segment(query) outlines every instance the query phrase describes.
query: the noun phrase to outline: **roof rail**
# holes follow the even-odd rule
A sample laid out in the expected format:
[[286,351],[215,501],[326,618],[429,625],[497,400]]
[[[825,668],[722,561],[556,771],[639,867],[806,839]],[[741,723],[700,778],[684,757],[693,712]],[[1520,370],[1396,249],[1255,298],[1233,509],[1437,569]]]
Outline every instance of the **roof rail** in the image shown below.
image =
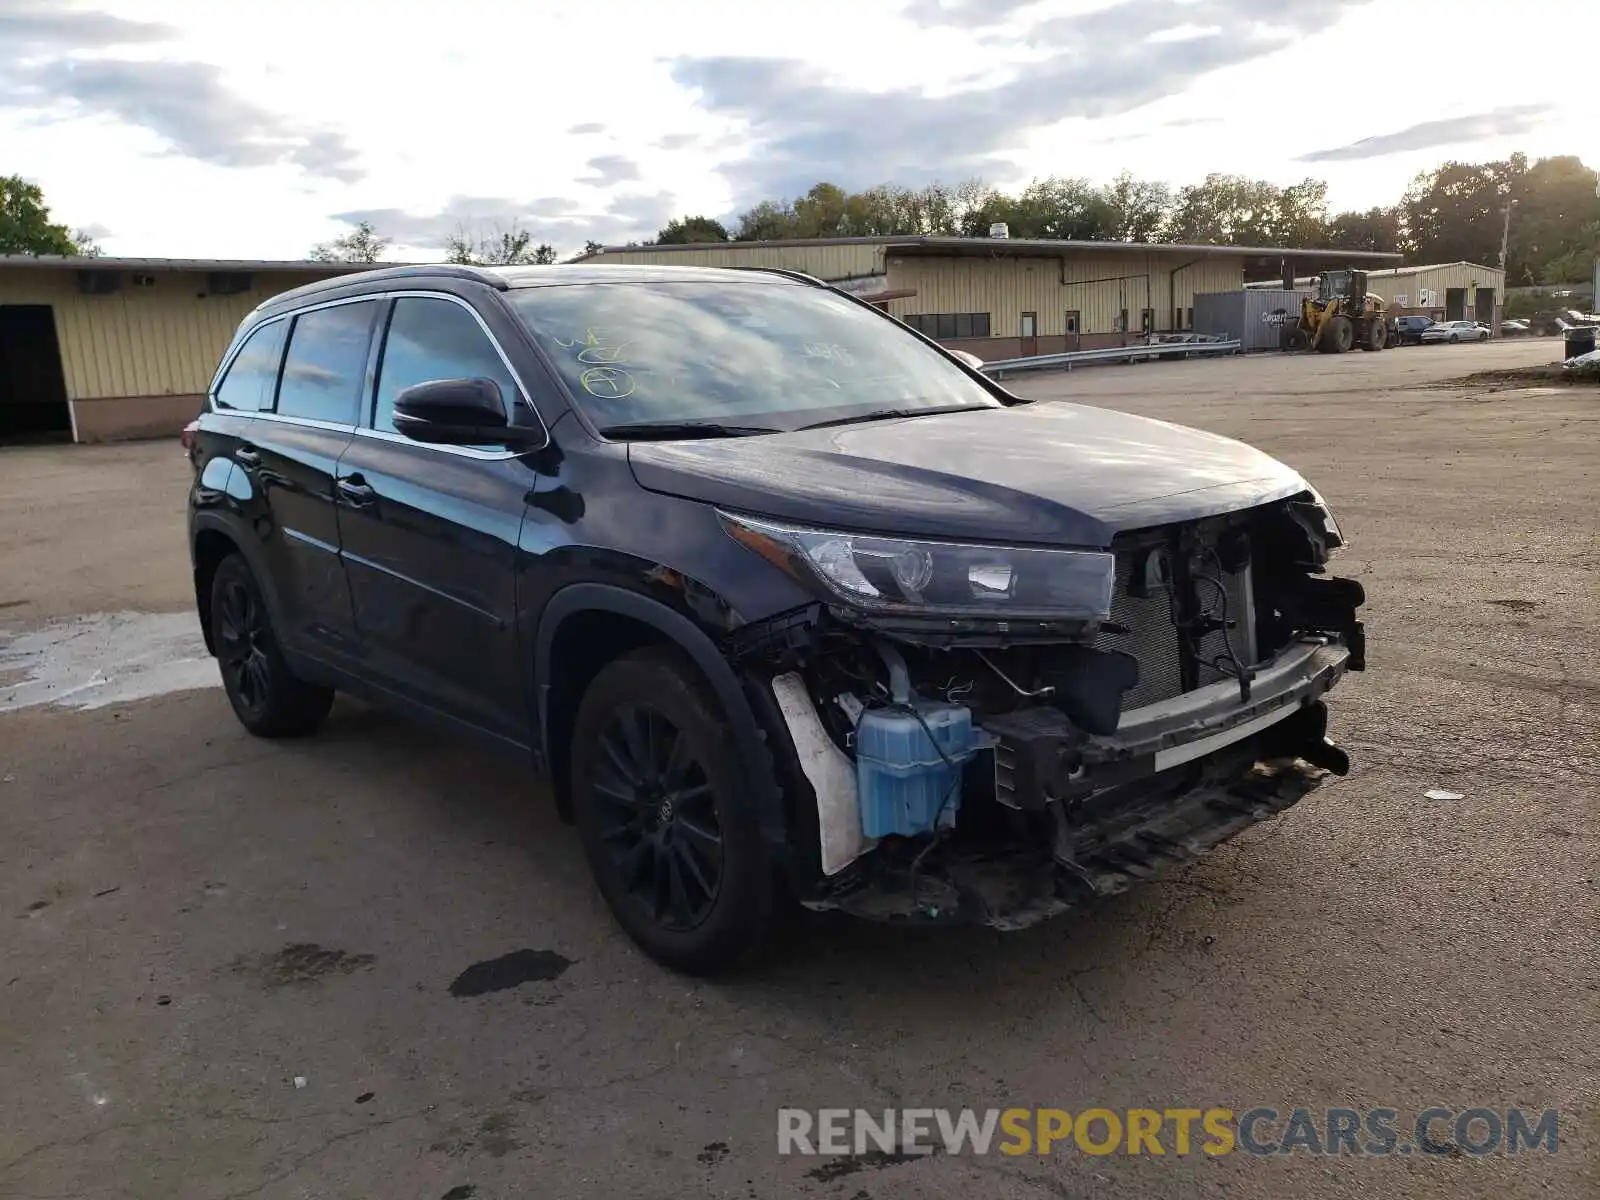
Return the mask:
[[774,274],[810,285],[837,290],[825,281],[805,273],[791,269],[760,266],[734,266],[727,269]]

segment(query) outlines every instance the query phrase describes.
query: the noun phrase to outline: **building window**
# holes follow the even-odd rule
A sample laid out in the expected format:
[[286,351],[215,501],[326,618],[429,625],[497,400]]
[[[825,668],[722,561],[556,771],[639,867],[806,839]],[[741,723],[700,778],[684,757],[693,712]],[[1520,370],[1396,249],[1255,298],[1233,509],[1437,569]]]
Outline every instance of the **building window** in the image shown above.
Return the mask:
[[990,313],[909,314],[904,319],[907,324],[927,336],[939,340],[951,340],[961,338],[986,338],[991,336]]
[[1069,335],[1075,335],[1081,332],[1081,314],[1079,310],[1065,310],[1064,330]]
[[1184,328],[1184,323],[1183,319],[1184,309],[1180,306],[1176,306],[1173,311],[1173,330],[1180,330]]
[[1115,324],[1115,331],[1121,333],[1127,332],[1128,328],[1128,310],[1124,308],[1120,309]]
[[1155,310],[1149,307],[1142,309],[1141,316],[1141,328],[1142,332],[1148,334],[1154,331],[1155,325]]

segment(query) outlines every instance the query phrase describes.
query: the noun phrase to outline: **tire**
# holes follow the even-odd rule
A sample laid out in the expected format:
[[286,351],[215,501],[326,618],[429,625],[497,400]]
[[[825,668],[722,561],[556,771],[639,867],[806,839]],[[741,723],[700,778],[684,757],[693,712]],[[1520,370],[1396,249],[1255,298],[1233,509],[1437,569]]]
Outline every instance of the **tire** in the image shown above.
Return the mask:
[[1350,319],[1342,314],[1330,318],[1324,329],[1317,348],[1324,353],[1343,353],[1351,350],[1354,340],[1354,328]]
[[1489,336],[1487,332],[1479,333],[1478,340],[1481,342],[1487,341]]
[[1382,351],[1387,344],[1387,328],[1381,320],[1374,320],[1367,323],[1361,345],[1362,349],[1366,351]]
[[306,683],[293,674],[283,658],[260,588],[245,560],[236,553],[225,557],[216,569],[211,585],[211,618],[214,643],[227,696],[238,720],[253,735],[270,738],[306,736],[316,731],[326,717],[335,698],[333,689]]
[[1450,344],[1458,344],[1460,340],[1459,335],[1452,333],[1448,339]]
[[1297,326],[1287,331],[1282,338],[1283,348],[1288,351],[1297,352],[1305,350],[1308,345],[1308,339],[1305,331]]
[[776,876],[764,844],[733,734],[717,701],[695,667],[675,649],[650,648],[622,657],[601,669],[579,704],[571,745],[571,796],[575,821],[597,886],[622,928],[648,956],[668,967],[689,974],[714,974],[733,967],[770,933],[776,909]]

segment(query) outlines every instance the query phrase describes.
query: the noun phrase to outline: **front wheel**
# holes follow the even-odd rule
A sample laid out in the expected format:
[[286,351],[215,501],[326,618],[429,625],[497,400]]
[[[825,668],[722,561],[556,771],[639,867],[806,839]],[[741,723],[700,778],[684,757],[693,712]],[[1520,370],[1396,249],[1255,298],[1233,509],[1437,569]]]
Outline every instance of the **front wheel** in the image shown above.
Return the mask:
[[579,706],[571,746],[571,793],[575,821],[599,890],[622,927],[648,955],[670,968],[705,975],[731,967],[768,934],[775,909],[775,876],[764,845],[735,740],[718,703],[692,664],[681,653],[649,648],[614,661],[599,671]]
[[1487,332],[1479,333],[1478,340],[1481,341],[1486,341],[1489,336]]
[[283,657],[259,586],[243,557],[234,552],[219,564],[212,579],[211,598],[212,631],[225,689],[236,716],[252,735],[271,738],[301,736],[314,732],[326,717],[334,701],[334,690],[306,683],[291,672]]

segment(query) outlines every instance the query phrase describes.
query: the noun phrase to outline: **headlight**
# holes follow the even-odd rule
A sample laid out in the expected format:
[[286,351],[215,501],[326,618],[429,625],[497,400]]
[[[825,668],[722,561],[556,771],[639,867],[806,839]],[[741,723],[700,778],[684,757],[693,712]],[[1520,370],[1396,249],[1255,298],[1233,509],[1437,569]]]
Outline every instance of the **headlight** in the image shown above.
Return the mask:
[[1024,548],[929,541],[805,528],[722,512],[718,513],[732,537],[790,573],[817,580],[837,598],[859,609],[876,612],[1022,619],[1099,621],[1109,619],[1115,574],[1114,556],[1105,552]]
[[1321,514],[1323,529],[1327,539],[1327,552],[1330,557],[1346,545],[1342,532],[1327,502],[1315,488],[1308,485],[1308,490]]

